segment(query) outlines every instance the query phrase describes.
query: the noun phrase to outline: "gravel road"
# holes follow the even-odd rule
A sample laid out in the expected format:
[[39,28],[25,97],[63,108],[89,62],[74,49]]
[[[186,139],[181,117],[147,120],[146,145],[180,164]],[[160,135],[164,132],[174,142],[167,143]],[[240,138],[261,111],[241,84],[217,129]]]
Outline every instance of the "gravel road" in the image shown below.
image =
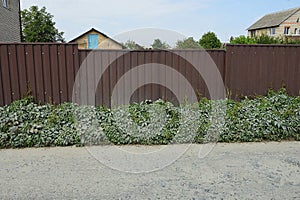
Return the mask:
[[[112,169],[109,162],[105,163],[100,160],[87,148],[70,147],[62,148],[47,148],[12,150],[0,150],[0,199],[300,199],[300,142],[284,142],[280,143],[263,143],[217,144],[208,155],[203,158],[199,158],[199,151],[204,145],[192,145],[184,154],[169,165],[148,173],[130,173],[122,171],[122,166],[134,165],[130,159],[126,165],[126,157],[119,169]],[[131,152],[136,152],[157,149],[162,147],[129,146],[122,149]],[[107,159],[111,161],[119,159],[120,155],[114,155],[113,150]],[[103,152],[110,147],[104,146],[92,147],[99,152]],[[180,149],[183,145],[172,145],[172,148]],[[140,159],[147,164],[147,158],[142,156]]]

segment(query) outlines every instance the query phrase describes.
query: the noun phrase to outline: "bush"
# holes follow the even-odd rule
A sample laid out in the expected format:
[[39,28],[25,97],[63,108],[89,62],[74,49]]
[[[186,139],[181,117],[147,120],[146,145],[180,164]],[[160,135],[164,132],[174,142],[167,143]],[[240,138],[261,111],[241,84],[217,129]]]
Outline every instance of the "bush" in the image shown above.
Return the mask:
[[257,43],[255,39],[255,38],[250,37],[246,36],[248,37],[241,35],[243,36],[235,37],[236,38],[231,37],[230,40],[230,44],[255,44]]
[[116,144],[168,144],[174,137],[178,131],[180,114],[176,108],[170,103],[159,100],[155,102],[147,101],[140,103],[135,103],[131,105],[127,106],[120,107],[112,110],[106,109],[105,114],[102,125],[105,133],[108,140]]
[[254,37],[244,36],[243,35],[238,37],[233,38],[232,36],[230,39],[230,44],[300,44],[300,41],[292,40],[287,38],[271,37],[273,36],[263,35],[265,34],[258,36]]
[[[81,106],[71,103],[65,103],[57,106],[49,104],[43,105],[34,104],[32,96],[14,102],[9,106],[0,107],[0,148],[12,148],[81,145],[116,144],[161,144],[193,142],[197,143],[216,142],[247,142],[293,140],[300,140],[300,96],[288,96],[284,88],[276,92],[270,90],[266,96],[258,96],[252,99],[246,97],[241,101],[225,100],[213,101],[202,98],[197,105],[183,105],[176,107],[170,103],[160,100],[154,102],[146,101],[112,109],[90,106]],[[210,115],[213,111],[217,115]]]
[[258,97],[252,100],[246,98],[240,102],[231,102],[228,107],[226,117],[226,121],[225,132],[220,135],[220,142],[249,142],[264,141],[299,140],[300,132],[300,97],[292,97],[287,95],[285,90],[283,89],[277,92],[270,90],[267,96],[262,97]]

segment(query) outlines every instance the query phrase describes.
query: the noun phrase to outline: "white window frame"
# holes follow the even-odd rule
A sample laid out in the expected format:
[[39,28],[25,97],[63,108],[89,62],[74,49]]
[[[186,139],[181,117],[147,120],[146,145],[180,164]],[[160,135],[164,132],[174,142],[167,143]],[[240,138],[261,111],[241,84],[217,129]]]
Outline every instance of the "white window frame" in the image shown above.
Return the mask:
[[289,35],[290,31],[290,27],[289,26],[285,26],[287,27],[284,27],[284,35]]
[[299,32],[298,28],[295,28],[294,31],[293,35],[294,33],[294,35],[298,35],[298,30]]
[[8,8],[8,0],[2,0],[2,5],[4,8]]
[[276,28],[272,27],[274,28],[269,28],[269,32],[270,36],[274,36],[276,33]]

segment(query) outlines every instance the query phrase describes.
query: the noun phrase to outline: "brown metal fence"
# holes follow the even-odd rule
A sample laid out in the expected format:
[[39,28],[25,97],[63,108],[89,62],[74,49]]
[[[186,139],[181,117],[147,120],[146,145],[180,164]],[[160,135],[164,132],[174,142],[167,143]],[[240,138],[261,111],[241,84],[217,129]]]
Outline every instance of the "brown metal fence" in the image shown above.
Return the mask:
[[231,98],[239,98],[243,95],[265,95],[270,87],[277,90],[285,86],[290,95],[299,95],[300,87],[300,45],[227,45],[226,50],[226,63],[225,84],[232,94]]
[[[87,87],[80,89],[81,93],[74,92],[75,100],[79,102],[94,102],[98,105],[110,105],[112,91],[121,77],[136,66],[152,63],[162,64],[171,67],[185,77],[196,92],[210,98],[205,81],[189,61],[200,62],[208,62],[205,58],[206,52],[199,50],[165,51],[161,50],[145,51],[105,50],[78,50],[77,44],[67,44],[17,43],[9,44],[4,42],[0,46],[0,105],[10,104],[14,100],[19,99],[30,90],[37,102],[43,103],[47,102],[60,103],[72,101],[73,88],[77,73],[80,67],[86,67],[87,71],[77,78],[86,83],[77,87]],[[232,94],[232,99],[244,95],[265,94],[268,88],[272,87],[277,89],[285,85],[289,93],[298,96],[300,87],[300,46],[284,45],[227,45],[227,50],[211,50],[207,51],[218,68],[227,88]],[[174,93],[168,88],[158,84],[147,84],[135,90],[130,98],[131,102],[147,99],[156,99],[161,98],[178,103]],[[174,87],[178,87],[182,91],[186,89],[181,87],[177,81],[177,74],[166,74],[166,71],[158,71],[157,76],[170,81]],[[145,79],[149,74],[141,73],[139,77],[132,77],[132,81],[139,79]],[[215,80],[215,75],[211,74],[209,80]],[[125,94],[121,91],[117,94],[121,98]],[[95,76],[91,77],[86,74],[93,72]],[[124,86],[123,90],[129,90]],[[101,75],[100,80],[96,78]],[[96,99],[89,99],[91,97]]]
[[76,44],[24,44],[16,43],[18,44],[0,44],[0,94],[0,105],[10,104],[14,100],[19,99],[30,91],[37,101],[41,103],[50,102],[60,103],[62,102],[71,101],[74,78],[79,66],[78,59],[78,49]]
[[[184,76],[191,85],[193,89],[198,94],[210,98],[209,93],[203,78],[189,61],[200,62],[199,67],[205,68],[211,65],[217,65],[222,77],[224,73],[225,63],[225,51],[221,50],[211,50],[207,52],[203,50],[168,51],[160,50],[146,51],[110,50],[96,50],[92,51],[86,50],[80,50],[79,55],[82,69],[87,68],[86,72],[81,72],[83,75],[82,82],[88,81],[85,86],[88,89],[79,89],[83,94],[76,94],[81,97],[75,101],[92,103],[95,93],[95,100],[97,105],[102,105],[109,106],[111,101],[112,92],[116,85],[123,75],[138,66],[149,64],[153,71],[141,70],[137,75],[129,74],[131,83],[126,85],[124,81],[123,87],[118,92],[118,102],[113,102],[119,104],[125,95],[124,90],[127,93],[133,92],[129,102],[139,102],[146,99],[150,99],[155,100],[161,98],[172,102],[178,105],[178,100],[172,90],[177,87],[181,93],[187,92],[187,86],[179,83],[179,74]],[[169,81],[172,88],[166,87],[160,84],[147,84],[134,90],[133,86],[133,82],[142,81],[138,79],[146,80],[148,76],[154,76],[161,80],[165,83]],[[157,64],[167,66],[160,70],[153,70]],[[169,74],[166,70],[168,66],[176,70]],[[99,82],[96,78],[101,76]],[[95,74],[92,77],[88,74]],[[104,67],[109,65],[109,67]],[[209,78],[214,79],[214,77]],[[92,99],[87,98],[92,97]]]

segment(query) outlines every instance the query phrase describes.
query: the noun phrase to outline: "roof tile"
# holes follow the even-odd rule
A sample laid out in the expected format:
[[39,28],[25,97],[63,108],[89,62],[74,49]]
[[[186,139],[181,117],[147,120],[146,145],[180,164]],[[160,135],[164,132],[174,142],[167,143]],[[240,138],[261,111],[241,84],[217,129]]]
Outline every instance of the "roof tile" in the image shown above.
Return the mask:
[[282,11],[278,12],[271,13],[264,16],[248,28],[247,30],[262,29],[260,28],[274,27],[278,26],[292,15],[297,12],[300,8],[300,7],[296,8],[295,8]]

